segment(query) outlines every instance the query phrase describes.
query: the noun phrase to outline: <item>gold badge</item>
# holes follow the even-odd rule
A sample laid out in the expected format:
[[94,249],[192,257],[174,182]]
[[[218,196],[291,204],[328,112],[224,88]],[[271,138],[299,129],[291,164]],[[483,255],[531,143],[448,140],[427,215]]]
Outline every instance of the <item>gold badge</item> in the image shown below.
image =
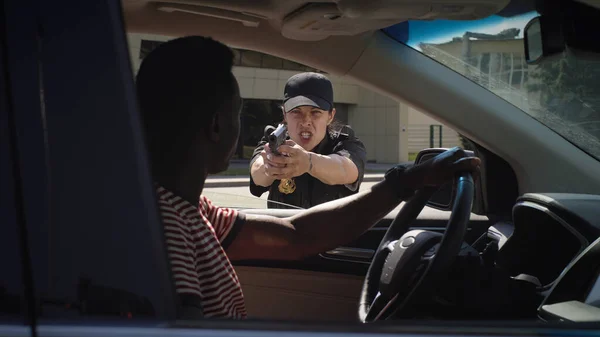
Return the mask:
[[295,181],[292,179],[282,179],[279,184],[278,188],[281,193],[288,194],[292,193],[295,191],[296,187]]

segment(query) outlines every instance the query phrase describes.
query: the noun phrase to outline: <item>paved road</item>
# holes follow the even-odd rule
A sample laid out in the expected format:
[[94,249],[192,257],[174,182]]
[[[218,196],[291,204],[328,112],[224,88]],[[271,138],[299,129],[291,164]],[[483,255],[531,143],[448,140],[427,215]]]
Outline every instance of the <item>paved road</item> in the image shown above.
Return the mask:
[[[267,204],[267,192],[260,198],[256,197],[250,194],[249,187],[245,186],[243,187],[221,187],[205,188],[203,193],[217,205],[224,207],[239,207],[262,208],[266,208]],[[361,185],[360,190],[362,191],[371,188],[376,182],[366,182]]]
[[[221,187],[205,188],[203,193],[217,205],[223,207],[250,208],[264,209],[267,208],[267,192],[260,198],[251,195],[247,186],[242,187]],[[450,216],[450,212],[437,210],[426,206],[419,216],[420,217],[430,219],[434,218],[438,219],[442,218],[447,220]],[[364,191],[372,187],[377,182],[366,182],[361,185],[360,191]],[[471,216],[471,220],[482,219],[488,219],[484,216],[480,216],[473,214]],[[405,203],[401,203],[396,209],[400,209]]]

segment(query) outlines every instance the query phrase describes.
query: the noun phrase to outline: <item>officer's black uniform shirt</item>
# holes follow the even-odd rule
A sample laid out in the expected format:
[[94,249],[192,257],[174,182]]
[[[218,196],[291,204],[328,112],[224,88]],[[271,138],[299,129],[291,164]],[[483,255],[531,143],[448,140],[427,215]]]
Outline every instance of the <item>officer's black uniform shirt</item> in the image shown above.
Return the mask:
[[[285,194],[279,191],[280,180],[275,180],[270,187],[265,187],[256,185],[250,176],[250,190],[253,195],[260,197],[264,192],[269,191],[268,201],[268,208],[293,208],[283,204],[291,205],[306,209],[325,202],[337,199],[357,193],[364,176],[364,169],[366,162],[366,150],[364,144],[357,138],[349,127],[345,127],[342,131],[334,132],[328,132],[322,142],[318,144],[312,152],[324,155],[337,154],[349,158],[356,166],[358,170],[358,178],[354,183],[345,185],[328,185],[307,173],[294,178],[296,188],[294,192],[289,194]],[[265,145],[269,141],[263,137],[254,151],[250,164],[250,167],[259,156]]]

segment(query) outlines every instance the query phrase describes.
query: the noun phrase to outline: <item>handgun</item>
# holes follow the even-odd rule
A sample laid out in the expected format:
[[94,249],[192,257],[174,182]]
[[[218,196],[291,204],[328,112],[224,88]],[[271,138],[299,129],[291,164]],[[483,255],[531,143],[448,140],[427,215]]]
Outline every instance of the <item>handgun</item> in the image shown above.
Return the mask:
[[[287,126],[284,124],[279,124],[275,130],[272,126],[268,126],[265,128],[265,132],[268,133],[267,140],[268,138],[269,147],[272,152],[277,155],[282,155],[278,151],[279,146],[285,143],[287,136]],[[274,130],[271,132],[272,128]]]

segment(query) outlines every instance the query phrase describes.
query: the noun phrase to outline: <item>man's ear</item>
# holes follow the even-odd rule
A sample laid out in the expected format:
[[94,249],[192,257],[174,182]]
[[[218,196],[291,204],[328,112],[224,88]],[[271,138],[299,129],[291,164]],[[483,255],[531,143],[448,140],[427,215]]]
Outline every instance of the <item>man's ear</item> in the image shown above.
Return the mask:
[[207,131],[207,136],[210,142],[218,142],[220,138],[220,133],[222,129],[221,124],[221,119],[220,121],[221,115],[218,111],[217,113],[215,113],[211,120],[209,127]]

